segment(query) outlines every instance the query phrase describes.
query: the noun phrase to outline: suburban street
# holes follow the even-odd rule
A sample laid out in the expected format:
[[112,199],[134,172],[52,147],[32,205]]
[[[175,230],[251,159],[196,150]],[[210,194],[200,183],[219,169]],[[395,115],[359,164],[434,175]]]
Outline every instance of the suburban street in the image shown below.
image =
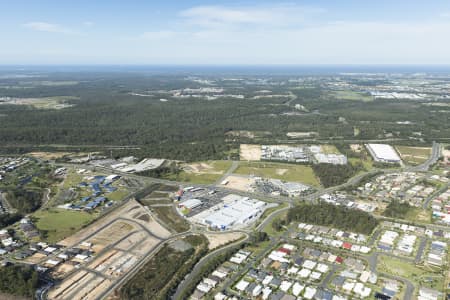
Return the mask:
[[[243,196],[252,197],[277,203],[288,203],[288,206],[275,210],[265,217],[253,230],[257,231],[261,231],[275,218],[289,209],[297,200],[282,196],[275,196],[234,190],[220,184],[225,178],[233,173],[239,165],[239,161],[233,161],[231,166],[215,184],[211,184],[195,185],[198,186],[221,191],[234,193]],[[104,291],[98,299],[106,299],[113,291],[121,286],[136,274],[161,248],[164,244],[190,234],[194,233],[191,226],[190,230],[182,233],[174,234],[169,238],[161,241],[155,248],[149,251],[141,261],[133,267],[131,271],[118,279],[108,290]],[[213,251],[199,261],[178,287],[173,299],[177,300],[186,287],[194,280],[204,265],[206,265],[211,259],[233,247],[246,242],[249,238],[250,231],[235,231],[245,233],[245,238]],[[88,169],[94,169],[107,172],[113,172],[116,174],[132,178],[142,183],[141,189],[129,195],[123,202],[133,198],[135,194],[152,184],[156,183],[180,186],[184,183],[154,178],[146,177],[134,174],[119,172],[113,169],[85,164],[76,166]],[[349,179],[346,183],[333,187],[321,189],[311,194],[301,197],[299,201],[313,201],[322,195],[328,193],[332,193],[343,188],[357,185],[360,181],[368,176],[372,176],[379,173],[394,172],[399,170],[385,169],[378,169],[368,172],[362,173]],[[248,263],[229,279],[225,285],[225,289],[231,292],[229,286],[251,266],[267,254],[280,240],[287,239],[290,232],[286,231],[283,235],[276,238],[272,238],[271,243],[258,255],[252,258]],[[433,143],[432,155],[426,162],[421,165],[408,170],[417,170],[424,171],[439,158],[440,144]],[[425,249],[427,238],[421,238],[415,259],[399,258],[412,263],[418,263],[422,258]],[[406,279],[386,274],[382,275],[402,281],[406,284],[405,300],[410,299],[414,292],[414,285]],[[393,255],[385,253],[375,252],[366,258],[372,271],[376,271],[376,266],[378,255]],[[321,288],[325,288],[338,268],[333,266],[332,270],[324,279],[321,284]],[[382,231],[379,227],[372,235],[368,245],[372,247]],[[45,291],[40,291],[41,299],[45,299]],[[201,233],[202,228],[195,230],[195,233]],[[73,166],[73,164],[62,164],[65,166]],[[428,205],[429,198],[424,206]],[[436,229],[442,226],[436,225]],[[105,214],[111,212],[108,210]],[[152,213],[147,209],[148,213]]]

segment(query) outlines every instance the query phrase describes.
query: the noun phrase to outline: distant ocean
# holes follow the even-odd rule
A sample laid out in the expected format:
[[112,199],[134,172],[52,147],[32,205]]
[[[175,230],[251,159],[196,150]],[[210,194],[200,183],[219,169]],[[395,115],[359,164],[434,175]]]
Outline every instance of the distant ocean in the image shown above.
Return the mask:
[[0,72],[14,72],[18,73],[37,72],[125,72],[136,73],[159,74],[200,74],[256,75],[317,75],[349,73],[405,73],[450,74],[450,65],[47,65],[0,65]]

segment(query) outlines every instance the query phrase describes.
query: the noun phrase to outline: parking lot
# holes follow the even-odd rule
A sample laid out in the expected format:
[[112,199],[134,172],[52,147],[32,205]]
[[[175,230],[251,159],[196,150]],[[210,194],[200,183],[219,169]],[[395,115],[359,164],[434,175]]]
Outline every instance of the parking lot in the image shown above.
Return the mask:
[[203,188],[195,188],[190,191],[188,187],[188,191],[185,191],[180,201],[184,201],[190,199],[197,199],[203,202],[200,206],[193,208],[185,216],[189,218],[194,216],[220,203],[225,196],[229,193]]

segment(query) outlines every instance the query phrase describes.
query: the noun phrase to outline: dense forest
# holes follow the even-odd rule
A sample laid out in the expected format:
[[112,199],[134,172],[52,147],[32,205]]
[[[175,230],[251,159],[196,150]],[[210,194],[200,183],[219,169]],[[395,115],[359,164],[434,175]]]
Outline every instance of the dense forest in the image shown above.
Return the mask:
[[388,205],[383,213],[383,216],[393,218],[404,218],[408,215],[407,214],[414,210],[414,206],[413,208],[409,203],[402,203],[398,201],[391,201]]
[[0,268],[0,291],[10,294],[22,296],[32,297],[34,293],[38,286],[39,279],[38,278],[38,274],[31,266],[9,265]]
[[36,210],[41,206],[43,194],[42,190],[28,190],[20,188],[8,190],[7,195],[8,202],[16,209],[21,213],[25,214],[30,213]]
[[351,209],[326,203],[320,203],[318,204],[303,204],[292,208],[288,211],[287,218],[287,222],[301,222],[338,228],[338,229],[370,235],[374,229],[378,224],[378,220],[369,214],[363,211]]
[[8,213],[3,213],[5,214],[0,214],[0,228],[3,228],[13,224],[18,221],[22,218],[22,215],[16,213],[12,214]]
[[132,278],[120,289],[120,298],[132,300],[149,299],[170,299],[170,296],[175,293],[177,287],[186,274],[190,272],[195,264],[208,252],[208,242],[205,236],[193,235],[185,238],[186,241],[194,247],[183,251],[178,251],[167,245],[166,245]]
[[350,178],[355,175],[359,171],[363,170],[363,166],[361,163],[353,164],[348,163],[347,165],[318,164],[312,166],[315,174],[320,180],[321,184],[325,187],[328,187],[342,184],[346,182]]
[[[414,132],[421,132],[421,137],[430,140],[447,139],[450,133],[449,122],[445,106],[438,111],[429,106],[421,106],[419,102],[403,101],[376,101],[370,102],[337,100],[332,98],[320,87],[294,89],[274,85],[270,88],[275,92],[290,92],[295,96],[294,100],[286,102],[286,98],[236,99],[219,99],[212,101],[200,99],[178,99],[155,93],[147,97],[132,96],[129,92],[145,92],[149,90],[171,89],[189,87],[195,88],[200,86],[179,76],[140,76],[123,73],[77,73],[52,75],[59,80],[80,80],[77,84],[56,86],[34,86],[19,89],[3,88],[0,81],[0,96],[21,97],[49,97],[69,95],[74,98],[68,101],[73,107],[58,110],[46,109],[34,109],[29,106],[15,105],[0,105],[1,126],[0,131],[1,149],[25,151],[41,145],[75,146],[80,148],[118,146],[135,146],[136,149],[115,150],[113,155],[128,155],[160,157],[190,161],[195,160],[228,158],[240,143],[278,143],[288,141],[285,133],[294,131],[317,132],[320,140],[331,141],[377,139],[384,138],[386,133],[393,134],[393,138],[408,143]],[[237,130],[260,131],[268,132],[264,137],[251,138],[245,137],[229,137],[228,132]],[[245,95],[265,86],[251,85],[227,87],[232,91],[236,91]],[[416,120],[412,125],[398,125],[396,121],[406,119]],[[300,113],[293,107],[298,103],[308,111]],[[14,86],[18,82],[10,80],[6,84]],[[167,102],[158,101],[162,97],[170,98]],[[228,83],[224,80],[221,84],[226,87]]]

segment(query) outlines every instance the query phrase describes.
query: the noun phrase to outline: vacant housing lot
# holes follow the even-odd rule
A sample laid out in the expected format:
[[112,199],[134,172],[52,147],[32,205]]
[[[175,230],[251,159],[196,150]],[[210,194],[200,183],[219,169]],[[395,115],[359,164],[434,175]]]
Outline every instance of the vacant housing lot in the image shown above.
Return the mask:
[[396,146],[395,148],[399,153],[402,159],[403,160],[408,163],[415,164],[419,164],[424,162],[428,159],[431,154],[431,148],[427,147],[420,147],[400,146]]
[[144,207],[134,200],[128,202],[113,212],[70,237],[60,242],[61,245],[86,249],[93,253],[91,258],[76,257],[79,267],[73,272],[67,273],[72,270],[72,262],[65,262],[53,272],[59,272],[54,275],[64,279],[49,291],[48,299],[97,299],[109,288],[159,245],[163,241],[170,236],[170,232],[156,222]]

